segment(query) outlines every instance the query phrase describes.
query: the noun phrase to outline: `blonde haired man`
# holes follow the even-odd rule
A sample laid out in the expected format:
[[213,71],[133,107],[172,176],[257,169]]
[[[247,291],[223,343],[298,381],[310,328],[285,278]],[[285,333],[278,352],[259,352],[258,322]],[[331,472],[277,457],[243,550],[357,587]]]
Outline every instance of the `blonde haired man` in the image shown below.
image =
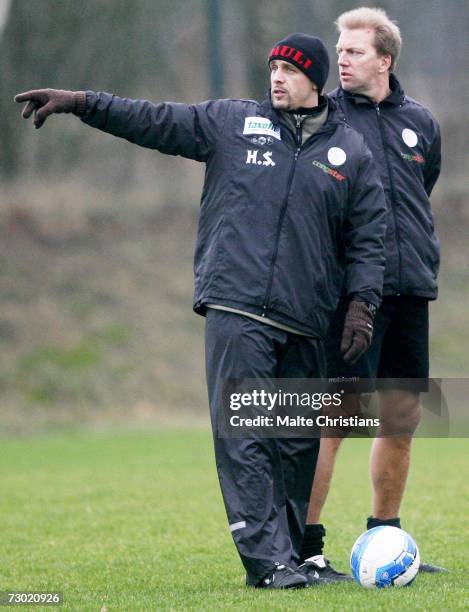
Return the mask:
[[[426,391],[429,368],[428,349],[428,301],[437,298],[437,275],[439,263],[439,242],[435,233],[429,197],[440,173],[440,136],[437,122],[428,110],[405,94],[394,74],[402,44],[399,27],[380,9],[362,7],[340,15],[336,23],[340,35],[337,45],[340,87],[331,94],[349,124],[363,134],[378,166],[387,201],[386,267],[382,303],[375,316],[374,335],[369,351],[352,366],[344,362],[340,349],[340,335],[343,325],[345,301],[332,323],[326,344],[329,378],[360,380],[367,392],[378,388],[381,421],[400,431],[405,430],[405,435],[386,437],[387,432],[382,429],[372,445],[370,465],[373,494],[372,514],[367,521],[367,528],[383,525],[400,526],[399,512],[408,473],[413,432],[420,421],[419,391]],[[301,559],[304,573],[316,571],[326,580],[346,580],[351,578],[334,570],[322,555],[325,530],[319,519],[328,493],[337,451],[343,438],[326,436],[322,441],[311,497]],[[348,397],[347,410],[353,414],[359,413],[360,395],[351,393]],[[433,572],[441,569],[422,563],[419,570]],[[392,386],[384,387],[385,379],[397,379]]]

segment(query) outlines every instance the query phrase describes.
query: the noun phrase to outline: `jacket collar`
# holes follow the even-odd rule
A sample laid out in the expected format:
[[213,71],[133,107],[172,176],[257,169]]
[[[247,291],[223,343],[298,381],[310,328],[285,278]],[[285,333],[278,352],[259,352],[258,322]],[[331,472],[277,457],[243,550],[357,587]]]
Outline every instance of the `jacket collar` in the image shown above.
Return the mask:
[[[331,98],[326,95],[319,97],[319,104],[317,108],[319,112],[327,105],[328,107],[328,118],[326,122],[326,125],[339,123],[343,118],[342,114],[337,104]],[[259,108],[260,115],[270,119],[274,125],[281,124],[283,120],[281,113],[274,109],[271,102],[270,90],[269,89],[268,96],[260,105],[260,110]],[[301,114],[301,109],[298,109],[298,114]]]
[[[403,89],[395,75],[391,73],[389,79],[389,86],[391,91],[387,98],[386,98],[379,104],[388,104],[396,106],[402,104],[405,96]],[[345,91],[340,86],[339,91],[342,96],[356,104],[374,104],[370,98],[363,95]]]

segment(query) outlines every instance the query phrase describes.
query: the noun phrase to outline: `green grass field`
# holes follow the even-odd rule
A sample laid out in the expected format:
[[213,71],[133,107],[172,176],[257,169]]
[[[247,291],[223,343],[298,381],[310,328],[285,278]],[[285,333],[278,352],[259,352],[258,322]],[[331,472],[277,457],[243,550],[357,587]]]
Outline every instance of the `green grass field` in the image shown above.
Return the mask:
[[[469,546],[466,520],[468,513],[467,440],[416,440],[413,465],[402,515],[404,525],[417,539],[423,559],[449,567],[449,574],[433,576],[421,575],[410,588],[381,591],[365,591],[355,584],[333,585],[293,592],[268,592],[248,589],[243,585],[244,575],[227,527],[208,432],[170,431],[154,432],[78,433],[1,440],[0,458],[0,514],[2,529],[0,552],[0,590],[56,590],[64,592],[64,608],[74,610],[373,610],[446,610],[467,609],[467,551]],[[369,488],[366,468],[369,441],[352,440],[345,443],[339,457],[336,475],[323,519],[329,530],[327,553],[339,569],[346,569],[351,545],[363,529],[364,519],[369,511]]]

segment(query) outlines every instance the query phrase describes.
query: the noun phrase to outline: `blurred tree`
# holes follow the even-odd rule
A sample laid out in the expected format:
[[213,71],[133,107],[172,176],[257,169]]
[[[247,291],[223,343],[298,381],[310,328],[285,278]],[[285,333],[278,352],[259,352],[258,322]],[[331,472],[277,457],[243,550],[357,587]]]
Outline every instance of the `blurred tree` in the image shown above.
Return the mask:
[[266,71],[267,55],[268,51],[264,45],[265,21],[263,20],[262,3],[249,0],[242,0],[242,5],[244,25],[244,45],[245,53],[244,60],[246,64],[246,70],[248,93],[249,97],[256,99],[264,99],[267,86]]
[[224,87],[224,77],[223,73],[224,65],[224,47],[222,43],[222,11],[221,0],[207,0],[208,41],[208,48],[207,63],[209,67],[210,75],[210,97],[215,99],[223,97]]

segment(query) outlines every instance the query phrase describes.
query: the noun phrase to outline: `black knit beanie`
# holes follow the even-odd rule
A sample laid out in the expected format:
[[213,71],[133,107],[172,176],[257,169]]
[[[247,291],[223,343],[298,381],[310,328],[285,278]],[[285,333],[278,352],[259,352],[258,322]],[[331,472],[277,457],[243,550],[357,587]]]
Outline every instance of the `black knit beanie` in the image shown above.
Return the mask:
[[284,39],[276,43],[269,53],[268,63],[275,59],[286,61],[294,65],[310,78],[317,86],[320,92],[323,89],[329,74],[329,58],[327,50],[324,44],[319,38],[302,33],[295,33],[289,35]]

